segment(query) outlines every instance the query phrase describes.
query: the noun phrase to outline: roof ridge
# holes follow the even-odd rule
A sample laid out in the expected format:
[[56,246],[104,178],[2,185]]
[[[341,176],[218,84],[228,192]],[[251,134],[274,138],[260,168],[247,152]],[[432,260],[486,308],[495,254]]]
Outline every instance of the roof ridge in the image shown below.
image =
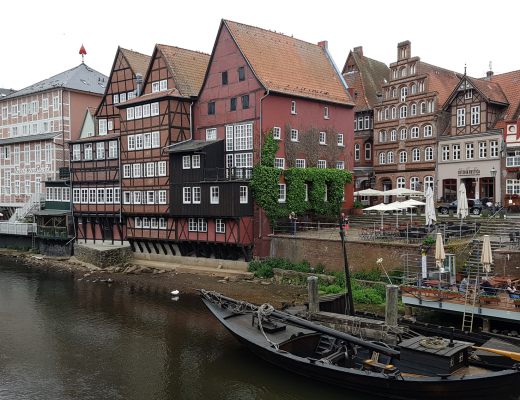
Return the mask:
[[423,64],[439,69],[452,73],[457,74],[463,75],[463,74],[453,70],[449,70],[449,69],[443,67],[439,67],[435,65],[425,62],[424,63],[421,59],[420,63]]
[[170,48],[173,48],[185,51],[187,51],[198,54],[202,54],[205,55],[210,56],[210,54],[199,51],[188,49],[176,46],[167,45],[163,44],[156,44],[156,46],[162,46]]
[[[519,70],[515,70],[499,74],[493,74],[491,78],[494,78],[498,76],[501,76],[513,73],[515,73],[515,72],[520,74],[520,68]],[[488,77],[484,77],[480,78],[478,78],[476,79],[483,80],[484,80]],[[492,82],[492,79],[491,80]]]
[[148,57],[152,57],[146,54],[142,53],[132,50],[121,47],[120,48],[121,50],[130,52],[144,56]]

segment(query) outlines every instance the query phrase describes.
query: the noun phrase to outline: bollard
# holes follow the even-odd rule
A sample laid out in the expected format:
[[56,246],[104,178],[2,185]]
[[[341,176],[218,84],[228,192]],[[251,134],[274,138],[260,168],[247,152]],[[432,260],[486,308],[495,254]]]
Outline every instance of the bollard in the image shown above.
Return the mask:
[[409,318],[408,319],[412,318],[412,306],[408,305],[406,305],[405,308],[405,318]]
[[307,278],[308,288],[308,296],[309,308],[309,312],[314,313],[319,312],[319,307],[318,284],[318,277],[312,276]]
[[386,301],[385,320],[385,324],[389,326],[397,326],[398,308],[398,286],[394,285],[386,285]]

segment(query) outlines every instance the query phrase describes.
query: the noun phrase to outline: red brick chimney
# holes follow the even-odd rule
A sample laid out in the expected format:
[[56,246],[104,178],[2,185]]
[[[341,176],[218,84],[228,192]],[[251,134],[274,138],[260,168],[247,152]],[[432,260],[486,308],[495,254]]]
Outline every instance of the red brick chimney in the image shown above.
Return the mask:
[[358,46],[353,49],[353,52],[357,54],[362,60],[363,58],[363,48],[362,46]]
[[323,42],[318,42],[318,45],[322,47],[327,50],[328,48],[328,41],[321,41]]

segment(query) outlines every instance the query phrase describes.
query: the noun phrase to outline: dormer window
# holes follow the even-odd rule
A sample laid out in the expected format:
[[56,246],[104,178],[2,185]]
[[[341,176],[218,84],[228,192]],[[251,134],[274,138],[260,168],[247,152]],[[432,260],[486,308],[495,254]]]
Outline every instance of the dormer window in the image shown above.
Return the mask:
[[152,85],[152,93],[156,93],[160,91],[160,89],[159,82],[153,82]]
[[167,80],[162,80],[159,82],[160,86],[160,91],[164,91],[168,89]]
[[472,89],[470,89],[466,91],[465,94],[465,99],[471,99],[472,97]]

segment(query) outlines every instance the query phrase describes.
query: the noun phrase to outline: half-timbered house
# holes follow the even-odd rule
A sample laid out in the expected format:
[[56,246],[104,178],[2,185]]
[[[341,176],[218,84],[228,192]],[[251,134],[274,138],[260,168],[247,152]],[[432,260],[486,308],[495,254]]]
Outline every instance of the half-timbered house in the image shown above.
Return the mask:
[[81,242],[96,241],[113,243],[124,240],[126,233],[125,221],[121,211],[120,142],[120,121],[119,110],[116,105],[136,96],[140,89],[138,80],[146,70],[150,57],[142,54],[118,47],[103,97],[97,108],[86,108],[79,138],[71,144],[70,149],[73,211],[77,230],[77,240]]
[[[127,232],[126,237],[135,251],[148,252],[154,251],[158,254],[161,250],[166,254],[178,254],[174,244],[179,240],[177,226],[178,222],[173,216],[176,205],[170,203],[169,155],[165,153],[164,148],[183,141],[192,139],[191,115],[193,105],[200,88],[208,63],[209,55],[166,45],[156,45],[148,68],[144,77],[142,95],[118,104],[121,114],[121,148],[122,212],[126,219]],[[180,174],[180,170],[173,173]]]
[[[261,134],[273,130],[274,139],[279,140],[280,148],[276,155],[275,166],[285,169],[289,167],[310,167],[346,169],[353,171],[353,151],[354,103],[347,91],[347,86],[327,49],[327,42],[312,44],[282,34],[235,22],[222,20],[214,45],[209,64],[194,112],[195,118],[194,139],[210,141],[220,139],[225,140],[222,164],[227,169],[244,169],[243,184],[229,185],[226,190],[236,191],[233,195],[223,195],[224,186],[219,189],[219,197],[240,198],[240,191],[252,174],[248,171],[258,161],[261,148]],[[262,209],[254,209],[254,255],[265,256],[269,255],[271,227]],[[223,214],[212,216],[207,225],[201,224],[202,229],[209,229],[210,223],[217,229],[217,220],[226,219]],[[284,203],[286,199],[286,184],[282,177],[279,186],[279,202]],[[240,229],[251,229],[248,215],[236,215],[244,221],[239,223]],[[352,207],[352,186],[345,194],[344,208]],[[206,216],[201,206],[198,213],[194,212],[187,218],[193,222]],[[249,240],[250,236],[239,236],[240,240]],[[177,197],[177,201],[182,202],[184,197]]]

